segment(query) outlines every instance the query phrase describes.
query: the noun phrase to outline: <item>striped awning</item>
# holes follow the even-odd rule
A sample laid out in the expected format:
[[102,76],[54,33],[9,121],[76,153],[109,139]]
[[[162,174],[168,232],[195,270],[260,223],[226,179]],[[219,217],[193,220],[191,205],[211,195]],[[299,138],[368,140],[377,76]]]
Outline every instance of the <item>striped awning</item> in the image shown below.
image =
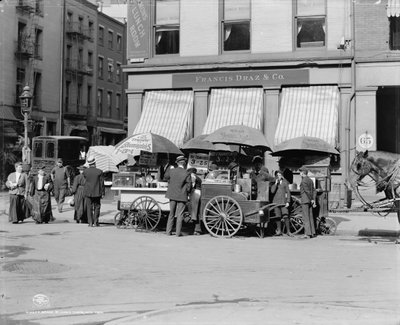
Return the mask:
[[339,91],[337,86],[312,86],[308,87],[284,88],[282,91],[282,98],[279,118],[275,136],[274,143],[277,144],[289,139],[304,136],[316,137],[324,140],[336,148],[337,142],[338,124]]
[[[124,160],[128,159],[128,155],[120,153],[115,153],[115,147],[110,145],[111,146],[90,146],[86,156],[88,158],[95,158],[96,162],[96,167],[100,169],[104,172],[118,172],[117,165],[124,161]],[[86,162],[86,166],[88,166],[87,164]]]
[[400,0],[388,0],[387,11],[387,16],[390,17],[400,17]]
[[19,121],[16,116],[15,116],[13,112],[13,108],[5,106],[1,106],[3,107],[0,107],[0,120],[17,121]]
[[255,128],[259,130],[262,130],[263,106],[263,88],[227,88],[223,89],[212,89],[211,94],[209,113],[202,134],[209,134],[222,127],[230,125],[243,125]]
[[179,147],[185,142],[191,138],[193,121],[193,91],[150,91],[145,93],[142,115],[135,129],[133,134],[150,132],[165,137]]

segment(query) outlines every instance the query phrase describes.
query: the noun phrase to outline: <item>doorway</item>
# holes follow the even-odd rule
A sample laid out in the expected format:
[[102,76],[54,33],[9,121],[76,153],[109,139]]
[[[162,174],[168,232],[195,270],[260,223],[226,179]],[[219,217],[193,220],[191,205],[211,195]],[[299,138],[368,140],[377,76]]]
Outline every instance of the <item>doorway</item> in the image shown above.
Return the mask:
[[400,87],[379,87],[377,91],[376,103],[377,129],[377,150],[396,153],[400,153]]

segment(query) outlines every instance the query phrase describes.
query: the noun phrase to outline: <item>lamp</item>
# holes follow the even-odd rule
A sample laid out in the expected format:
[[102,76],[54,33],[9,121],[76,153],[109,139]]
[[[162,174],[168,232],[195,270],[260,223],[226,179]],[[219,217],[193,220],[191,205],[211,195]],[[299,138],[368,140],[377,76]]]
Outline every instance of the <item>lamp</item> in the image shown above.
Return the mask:
[[26,85],[23,89],[23,93],[19,96],[21,104],[21,112],[24,117],[24,145],[22,151],[22,159],[24,163],[30,164],[30,149],[28,143],[28,117],[30,114],[32,110],[32,102],[33,96],[28,85]]

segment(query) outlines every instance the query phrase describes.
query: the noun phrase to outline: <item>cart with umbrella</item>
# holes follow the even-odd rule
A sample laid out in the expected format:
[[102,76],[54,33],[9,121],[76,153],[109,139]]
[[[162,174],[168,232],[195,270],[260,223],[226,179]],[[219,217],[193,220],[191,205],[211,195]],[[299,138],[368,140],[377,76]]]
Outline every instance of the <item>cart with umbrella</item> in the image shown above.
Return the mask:
[[113,175],[112,190],[119,192],[118,208],[119,212],[115,215],[114,220],[116,227],[121,228],[134,228],[137,230],[155,230],[163,216],[169,213],[169,201],[165,196],[167,189],[167,183],[160,180],[157,176],[161,162],[167,159],[172,159],[182,153],[176,145],[166,138],[156,134],[148,132],[148,133],[135,134],[123,140],[115,146],[114,155],[123,154],[128,155],[128,160],[134,162],[132,166],[128,166],[123,170]]
[[[250,197],[251,187],[251,181],[249,174],[245,174],[241,177],[239,172],[237,178],[232,180],[229,174],[225,177],[223,173],[221,178],[206,180],[202,183],[201,208],[200,208],[202,221],[206,229],[212,236],[225,238],[233,236],[243,229],[247,229],[250,226],[255,229],[256,233],[259,237],[264,237],[264,232],[269,222],[270,214],[276,205],[269,202],[268,193],[268,183],[263,181],[264,187],[259,189],[257,198]],[[215,146],[221,145],[230,146],[236,146],[239,154],[244,153],[248,150],[259,150],[260,152],[271,151],[271,147],[267,141],[263,133],[257,129],[242,125],[229,125],[216,130],[208,136],[204,137],[204,141],[208,141]],[[240,161],[236,162],[240,165]]]
[[[335,166],[335,160],[339,157],[339,153],[332,145],[320,138],[308,136],[304,135],[286,140],[276,145],[272,156],[280,157],[279,164],[282,169],[288,169],[292,171],[296,171],[302,166],[306,166],[309,171],[309,176],[314,182],[317,193],[317,206],[314,210],[314,216],[316,216],[316,231],[323,235],[329,235],[335,233],[337,226],[335,221],[329,217],[329,193],[331,189],[331,171]],[[300,233],[304,230],[302,219],[302,211],[299,198],[300,194],[300,190],[294,182],[290,187],[293,201],[291,206],[290,231],[294,234]]]

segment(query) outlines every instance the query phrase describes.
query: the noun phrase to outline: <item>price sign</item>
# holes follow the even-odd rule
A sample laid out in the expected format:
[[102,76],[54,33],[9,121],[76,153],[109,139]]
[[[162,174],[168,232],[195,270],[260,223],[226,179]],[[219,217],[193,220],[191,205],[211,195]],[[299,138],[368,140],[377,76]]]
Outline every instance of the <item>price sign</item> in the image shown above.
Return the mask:
[[374,142],[373,136],[367,133],[362,133],[364,134],[361,134],[358,140],[359,145],[364,149],[369,149],[373,146]]
[[197,169],[198,171],[198,173],[203,173],[207,172],[208,161],[208,154],[196,153],[191,153],[190,155],[189,153],[188,168],[192,168],[193,167]]
[[157,154],[143,151],[141,151],[139,161],[139,165],[146,166],[156,166],[157,156]]

